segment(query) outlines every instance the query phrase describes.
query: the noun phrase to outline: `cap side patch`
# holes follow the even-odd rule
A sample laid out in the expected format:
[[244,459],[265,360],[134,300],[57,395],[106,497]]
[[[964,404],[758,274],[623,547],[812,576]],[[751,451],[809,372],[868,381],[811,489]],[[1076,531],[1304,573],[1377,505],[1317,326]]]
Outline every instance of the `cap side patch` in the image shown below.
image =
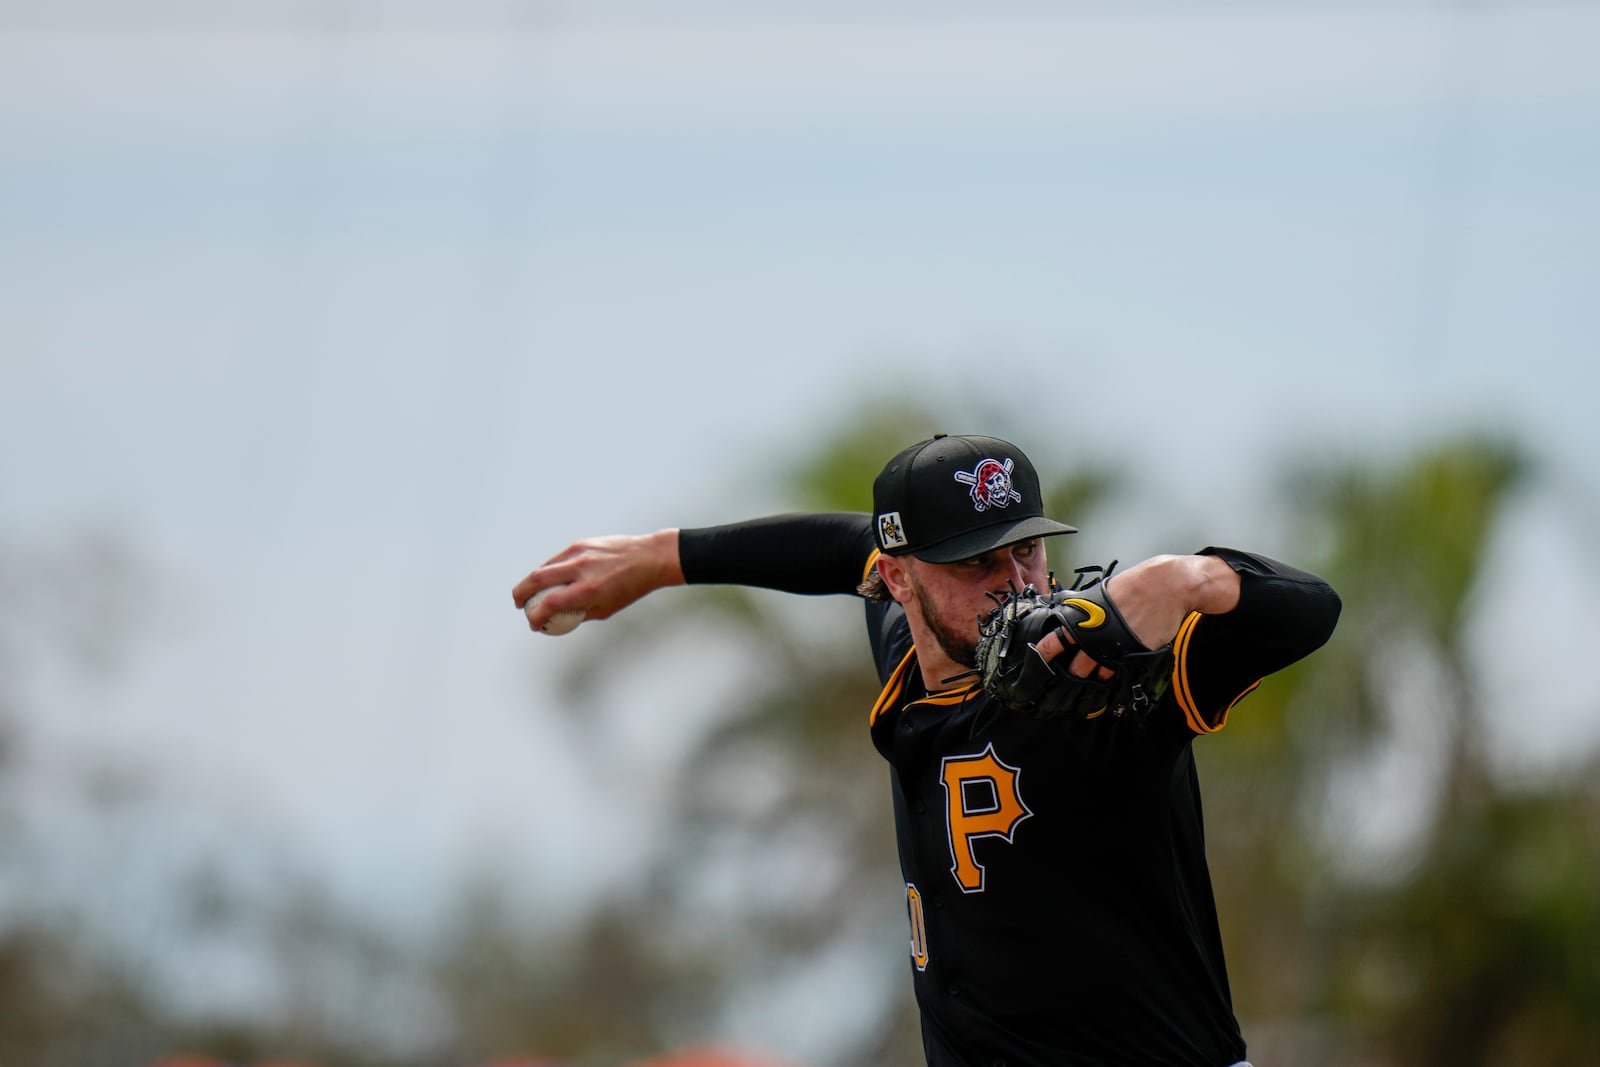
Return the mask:
[[898,511],[880,514],[877,518],[877,529],[880,545],[884,550],[908,546],[909,542]]

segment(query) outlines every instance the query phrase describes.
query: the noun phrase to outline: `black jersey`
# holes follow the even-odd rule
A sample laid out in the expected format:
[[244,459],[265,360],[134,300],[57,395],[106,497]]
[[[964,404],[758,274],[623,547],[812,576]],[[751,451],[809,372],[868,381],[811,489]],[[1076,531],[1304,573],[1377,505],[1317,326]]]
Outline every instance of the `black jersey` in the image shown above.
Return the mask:
[[[872,742],[891,766],[890,783],[910,927],[910,960],[929,1067],[1223,1067],[1245,1059],[1245,1046],[1232,1006],[1205,851],[1201,800],[1191,742],[1224,726],[1230,709],[1265,676],[1322,645],[1337,619],[1338,599],[1322,580],[1260,556],[1208,548],[1241,574],[1240,605],[1226,616],[1189,616],[1174,641],[1174,683],[1143,723],[1110,715],[1040,720],[1002,708],[971,683],[929,693],[923,684],[904,611],[894,603],[867,601],[868,631],[883,690],[870,716]],[[799,516],[775,521],[752,539],[750,526],[693,532],[682,555],[690,581],[721,581],[731,558],[744,561],[738,581],[806,592],[836,591],[870,564],[871,542],[863,517],[831,516],[807,526]],[[816,569],[777,564],[779,543],[801,531]],[[743,543],[766,545],[759,566]]]

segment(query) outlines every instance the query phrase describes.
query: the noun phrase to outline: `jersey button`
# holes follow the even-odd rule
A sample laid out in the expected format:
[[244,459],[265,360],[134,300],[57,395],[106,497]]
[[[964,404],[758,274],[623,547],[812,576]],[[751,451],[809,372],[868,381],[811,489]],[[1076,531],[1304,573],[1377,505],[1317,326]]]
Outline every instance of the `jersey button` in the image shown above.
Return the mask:
[[915,813],[920,815],[926,812],[927,806],[923,800],[917,799],[912,803],[912,808]]
[[947,984],[946,989],[947,994],[953,997],[961,995],[961,986],[956,982],[952,981]]

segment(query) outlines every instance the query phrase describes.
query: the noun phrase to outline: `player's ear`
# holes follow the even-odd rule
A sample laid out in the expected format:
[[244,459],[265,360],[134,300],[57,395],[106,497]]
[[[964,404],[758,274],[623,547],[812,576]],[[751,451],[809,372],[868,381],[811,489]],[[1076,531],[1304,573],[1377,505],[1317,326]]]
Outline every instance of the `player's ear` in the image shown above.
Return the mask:
[[884,555],[880,555],[876,565],[885,587],[894,601],[904,605],[911,600],[911,585],[908,573],[909,564],[906,559]]

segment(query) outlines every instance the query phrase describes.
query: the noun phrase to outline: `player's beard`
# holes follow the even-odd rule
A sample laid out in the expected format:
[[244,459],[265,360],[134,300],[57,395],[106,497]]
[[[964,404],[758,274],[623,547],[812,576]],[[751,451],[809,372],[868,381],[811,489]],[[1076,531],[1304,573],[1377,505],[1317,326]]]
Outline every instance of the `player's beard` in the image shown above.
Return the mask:
[[975,617],[967,622],[967,631],[959,630],[942,612],[934,598],[929,595],[914,573],[908,573],[907,577],[916,596],[923,619],[946,656],[958,665],[968,668],[975,668],[977,639]]

